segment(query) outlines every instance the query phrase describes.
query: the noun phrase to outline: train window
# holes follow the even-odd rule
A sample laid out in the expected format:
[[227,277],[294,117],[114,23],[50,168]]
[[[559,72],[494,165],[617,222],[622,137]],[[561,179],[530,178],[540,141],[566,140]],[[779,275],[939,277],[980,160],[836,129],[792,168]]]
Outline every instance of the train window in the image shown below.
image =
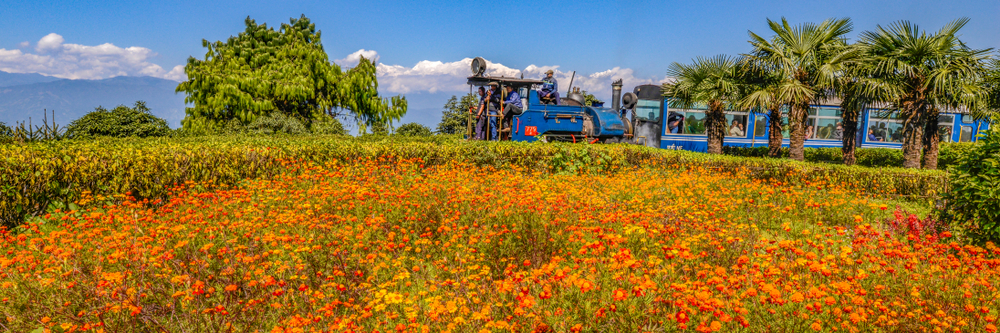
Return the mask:
[[[667,126],[663,129],[665,135],[674,134],[681,134],[702,135],[706,133],[706,114],[701,110],[679,109],[673,109],[668,112]],[[676,122],[678,129],[673,134],[671,126]]]
[[966,114],[962,114],[964,115],[961,115],[961,122],[969,124],[974,123],[975,119],[971,116],[973,115]]
[[972,140],[972,129],[974,129],[970,126],[962,126],[961,129],[960,135],[959,142],[971,142]]
[[646,121],[655,122],[660,122],[660,114],[661,100],[643,100],[641,99],[637,101],[635,109],[635,114],[638,119]]
[[954,115],[939,115],[938,119],[939,127],[938,131],[939,137],[940,142],[952,142],[952,129],[954,125]]
[[760,137],[766,135],[766,131],[768,126],[767,118],[762,115],[758,115],[755,119],[754,132],[754,136]]
[[899,120],[899,116],[896,112],[889,114],[879,114],[876,112],[869,113],[869,119],[868,123],[869,127],[866,135],[870,135],[875,137],[877,141],[901,143],[903,138],[903,122]]
[[529,107],[529,100],[528,96],[529,92],[529,88],[527,87],[521,87],[518,92],[519,96],[521,97],[522,101],[523,110],[527,110]]
[[806,131],[807,139],[823,139],[838,140],[842,138],[843,131],[841,127],[841,122],[842,110],[838,108],[820,107],[814,107],[809,109],[809,114],[806,125]]
[[726,119],[726,136],[735,137],[746,137],[747,124],[748,114],[745,112],[729,112],[725,115]]

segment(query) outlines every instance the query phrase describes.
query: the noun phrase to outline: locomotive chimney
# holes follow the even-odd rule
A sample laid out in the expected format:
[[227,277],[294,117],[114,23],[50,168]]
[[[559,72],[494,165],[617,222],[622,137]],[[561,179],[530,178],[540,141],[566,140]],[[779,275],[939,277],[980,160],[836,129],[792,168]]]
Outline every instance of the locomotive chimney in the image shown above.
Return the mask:
[[613,90],[612,95],[612,110],[618,111],[620,109],[622,84],[622,79],[613,82],[612,86]]

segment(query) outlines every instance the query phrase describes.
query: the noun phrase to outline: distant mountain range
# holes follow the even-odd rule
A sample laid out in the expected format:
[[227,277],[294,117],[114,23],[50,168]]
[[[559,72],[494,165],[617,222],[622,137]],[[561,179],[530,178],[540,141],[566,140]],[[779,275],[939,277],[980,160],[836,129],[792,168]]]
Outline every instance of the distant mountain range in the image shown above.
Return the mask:
[[55,122],[62,127],[100,106],[110,109],[122,104],[131,106],[137,100],[145,101],[153,114],[168,121],[171,127],[178,128],[184,116],[184,94],[176,94],[174,91],[179,82],[151,77],[118,77],[100,80],[76,80],[62,79],[35,74],[24,74],[0,72],[0,121],[10,125],[31,119],[32,124],[40,124],[43,118],[43,110],[48,110],[49,119],[55,110]]
[[[44,117],[43,110],[47,110],[48,118],[55,110],[55,121],[62,127],[100,106],[110,109],[122,104],[130,106],[139,100],[144,101],[154,115],[166,119],[172,128],[178,128],[184,116],[184,94],[176,94],[175,89],[179,82],[151,77],[120,77],[98,80],[76,80],[62,79],[36,74],[26,74],[10,73],[0,71],[0,121],[12,126],[18,122],[28,122],[29,116],[33,125],[39,125]],[[396,126],[409,122],[417,122],[434,129],[440,120],[443,105],[453,94],[461,97],[461,93],[423,93],[406,94],[409,105],[407,115]],[[357,132],[352,120],[344,123],[353,132]],[[384,93],[388,97],[396,94]]]

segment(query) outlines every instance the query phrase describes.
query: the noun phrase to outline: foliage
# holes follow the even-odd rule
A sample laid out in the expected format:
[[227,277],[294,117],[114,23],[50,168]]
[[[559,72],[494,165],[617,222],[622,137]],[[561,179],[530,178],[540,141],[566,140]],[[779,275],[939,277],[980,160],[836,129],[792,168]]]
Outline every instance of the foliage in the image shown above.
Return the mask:
[[349,133],[340,121],[340,120],[334,117],[326,115],[319,115],[312,121],[310,132],[314,134],[325,135],[337,135],[344,136],[349,135]]
[[70,137],[89,137],[104,136],[121,138],[126,137],[153,137],[170,135],[171,131],[166,121],[153,115],[143,101],[136,101],[133,107],[120,105],[109,111],[102,107],[98,107],[93,111],[72,122],[67,126],[66,135]]
[[670,108],[690,109],[696,105],[703,105],[707,106],[706,130],[708,143],[708,152],[714,154],[721,154],[726,126],[725,122],[724,111],[734,108],[739,102],[745,93],[745,73],[739,59],[722,55],[709,58],[697,57],[690,66],[674,62],[668,69],[668,75],[677,79],[663,85],[663,96],[668,98]]
[[[939,232],[931,220],[919,219],[914,211],[827,181],[789,184],[756,179],[745,169],[722,170],[702,165],[679,171],[668,164],[626,169],[622,172],[549,175],[506,163],[503,168],[434,159],[376,157],[318,163],[290,162],[274,178],[243,181],[237,188],[210,189],[211,183],[190,183],[170,187],[172,197],[151,208],[141,200],[51,212],[15,232],[0,235],[0,295],[4,329],[17,332],[86,330],[171,331],[401,331],[606,332],[612,331],[793,332],[826,330],[908,332],[934,331],[948,323],[974,333],[992,331],[1000,274],[995,266],[998,247],[957,246],[950,231]],[[475,145],[478,150],[571,148],[567,146]],[[611,147],[605,153],[641,150]],[[915,313],[912,319],[892,314]]]
[[419,123],[408,123],[402,125],[395,130],[394,134],[398,135],[407,136],[419,136],[426,137],[432,135],[431,129]]
[[300,120],[295,117],[279,112],[274,112],[256,118],[246,126],[247,130],[253,133],[262,134],[275,134],[279,133],[286,134],[303,134],[308,133],[306,125]]
[[878,26],[875,30],[864,32],[859,36],[870,64],[862,77],[873,83],[868,86],[880,88],[882,92],[875,94],[878,101],[888,104],[895,110],[899,110],[904,123],[903,145],[904,157],[904,167],[920,168],[925,127],[930,120],[936,122],[938,109],[967,107],[978,103],[971,96],[979,96],[982,88],[977,80],[984,71],[985,62],[991,49],[977,50],[967,47],[959,38],[959,30],[970,21],[964,18],[947,23],[938,33],[927,33],[908,21],[895,22],[886,27]]
[[390,125],[383,123],[373,123],[370,128],[371,132],[370,134],[378,136],[382,136],[389,135],[391,131],[391,129]]
[[[504,168],[514,166],[533,170],[561,172],[617,171],[626,166],[652,164],[681,168],[717,168],[721,170],[747,169],[749,177],[795,184],[820,181],[836,183],[845,188],[856,189],[874,195],[927,197],[943,191],[947,175],[937,171],[908,171],[890,168],[878,169],[802,163],[785,160],[739,158],[680,151],[669,151],[625,145],[565,145],[506,142],[468,142],[452,136],[435,136],[428,138],[396,136],[367,136],[359,138],[336,136],[296,136],[282,137],[239,135],[240,136],[131,139],[105,139],[82,141],[56,142],[49,144],[9,145],[0,148],[0,219],[7,225],[17,224],[26,217],[42,213],[54,202],[68,203],[77,200],[86,191],[95,195],[109,196],[129,192],[140,198],[165,198],[164,185],[191,181],[233,186],[243,179],[272,176],[283,170],[282,161],[290,159],[322,162],[384,157],[393,159],[422,158],[429,164],[464,162]],[[558,152],[564,157],[555,158]]]
[[854,29],[850,19],[828,19],[818,24],[805,23],[792,27],[784,17],[780,23],[768,19],[769,28],[775,35],[769,39],[750,32],[753,49],[745,58],[756,67],[768,70],[768,76],[774,76],[778,83],[774,87],[780,103],[790,105],[789,119],[790,133],[790,158],[798,160],[804,160],[805,125],[809,104],[826,96],[836,84],[837,75],[852,61],[859,55],[858,49],[846,46],[845,35]]
[[[901,165],[903,158],[902,151],[897,149],[879,148],[858,148],[856,152],[856,165],[870,167],[895,167]],[[939,156],[938,169],[944,170],[957,163],[958,158],[967,151],[976,148],[977,143],[946,143],[941,145],[941,152]],[[843,150],[839,148],[804,148],[805,161],[812,162],[843,163]],[[725,146],[724,154],[732,156],[747,157],[768,157],[769,147],[757,147],[751,148]],[[779,157],[788,157],[789,152],[788,148],[782,148]]]
[[584,97],[586,107],[587,106],[592,106],[595,104],[602,104],[605,103],[594,96],[594,95],[589,93],[585,90],[582,90],[581,93]]
[[974,240],[980,242],[990,241],[995,242],[1000,242],[1000,129],[994,127],[985,137],[981,137],[979,142],[974,149],[967,150],[959,157],[956,165],[950,169],[950,192],[946,195],[947,207],[943,214],[964,230],[965,234]]
[[186,110],[187,115],[183,122],[184,127],[197,130],[216,128],[234,119],[243,124],[250,124],[257,118],[276,113],[309,121],[322,112],[336,117],[342,109],[349,111],[363,128],[376,123],[389,123],[405,115],[407,105],[404,98],[394,96],[390,102],[378,96],[374,62],[363,58],[355,68],[342,72],[339,66],[330,62],[321,42],[320,33],[307,17],[301,16],[276,30],[247,18],[245,31],[222,42],[210,43],[203,39],[203,44],[208,50],[203,61],[190,57],[185,69],[188,80],[178,85],[177,91],[187,93],[185,101],[195,106]]
[[462,134],[467,131],[469,118],[469,109],[478,105],[478,96],[472,93],[463,96],[459,101],[456,96],[452,96],[445,104],[442,113],[441,121],[437,126],[437,132],[441,134]]

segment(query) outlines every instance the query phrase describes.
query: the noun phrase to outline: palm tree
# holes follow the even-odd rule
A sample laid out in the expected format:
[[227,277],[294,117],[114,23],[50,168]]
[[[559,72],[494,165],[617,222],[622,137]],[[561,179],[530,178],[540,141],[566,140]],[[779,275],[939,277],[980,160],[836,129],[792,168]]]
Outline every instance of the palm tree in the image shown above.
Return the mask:
[[805,23],[794,27],[790,25],[783,17],[780,23],[768,19],[769,28],[776,34],[770,39],[766,39],[750,31],[750,43],[754,48],[752,52],[746,56],[750,61],[766,65],[775,69],[781,79],[776,89],[780,100],[791,107],[789,114],[790,136],[790,158],[802,161],[804,158],[805,124],[807,120],[810,103],[828,97],[839,73],[843,65],[853,60],[857,52],[852,48],[846,48],[846,41],[844,36],[853,29],[850,19],[829,19],[819,24]]
[[746,95],[739,103],[739,108],[750,110],[760,114],[765,114],[769,117],[768,128],[768,156],[776,158],[781,156],[781,149],[783,137],[782,130],[782,109],[785,105],[784,101],[780,99],[779,90],[781,79],[776,70],[764,64],[750,61],[744,61],[744,70],[747,75]]
[[723,55],[719,55],[711,58],[697,57],[691,65],[673,63],[668,70],[668,76],[675,77],[675,81],[663,85],[664,97],[669,98],[669,107],[687,109],[699,105],[707,106],[706,116],[707,144],[707,153],[721,154],[726,128],[724,110],[732,108],[739,99],[742,92],[743,78],[739,59]]
[[870,57],[871,65],[868,75],[877,86],[885,87],[887,102],[903,117],[903,141],[904,167],[918,169],[921,165],[922,149],[925,142],[930,150],[925,158],[927,166],[936,168],[937,152],[937,111],[944,107],[960,107],[970,102],[959,92],[963,86],[963,81],[972,82],[976,81],[989,50],[972,50],[959,40],[957,33],[970,19],[962,18],[949,23],[933,35],[920,30],[918,26],[907,21],[899,21],[891,24],[887,27],[877,26],[875,30],[862,33],[860,37]]

